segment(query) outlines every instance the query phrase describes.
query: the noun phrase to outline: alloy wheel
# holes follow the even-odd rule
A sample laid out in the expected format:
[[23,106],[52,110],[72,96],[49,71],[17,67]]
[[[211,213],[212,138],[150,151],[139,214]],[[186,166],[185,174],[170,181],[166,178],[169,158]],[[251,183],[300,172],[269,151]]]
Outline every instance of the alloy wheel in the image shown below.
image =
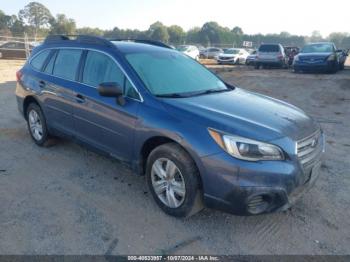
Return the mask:
[[151,176],[152,186],[156,195],[162,203],[171,208],[177,208],[185,201],[186,190],[184,178],[179,169],[174,162],[167,158],[159,158],[153,163],[151,171]]
[[35,140],[40,141],[43,137],[43,128],[41,120],[39,115],[35,110],[31,110],[28,115],[28,121],[30,129],[30,131]]

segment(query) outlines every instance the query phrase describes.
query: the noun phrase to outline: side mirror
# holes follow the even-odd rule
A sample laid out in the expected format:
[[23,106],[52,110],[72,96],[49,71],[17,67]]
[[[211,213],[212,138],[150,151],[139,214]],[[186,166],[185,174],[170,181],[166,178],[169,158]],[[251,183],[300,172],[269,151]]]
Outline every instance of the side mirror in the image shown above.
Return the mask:
[[125,100],[123,96],[123,89],[115,82],[106,82],[100,84],[97,89],[100,95],[106,97],[115,97],[119,105],[123,105],[125,104]]
[[337,53],[341,52],[342,54],[343,50],[341,49],[336,50]]

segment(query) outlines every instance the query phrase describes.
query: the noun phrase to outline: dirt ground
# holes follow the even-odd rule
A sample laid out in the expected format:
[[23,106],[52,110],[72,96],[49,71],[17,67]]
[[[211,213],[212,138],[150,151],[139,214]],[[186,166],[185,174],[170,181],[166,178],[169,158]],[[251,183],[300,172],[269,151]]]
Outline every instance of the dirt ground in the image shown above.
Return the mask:
[[349,254],[350,238],[350,155],[350,69],[334,74],[295,74],[288,70],[256,70],[243,66],[231,67],[221,74],[224,79],[241,87],[287,101],[301,108],[320,122],[326,134],[326,151],[320,177],[313,189],[309,192],[288,212],[251,217],[240,217],[208,209],[188,219],[177,219],[166,215],[157,207],[148,191],[144,177],[136,176],[116,161],[98,155],[68,141],[60,141],[55,147],[39,148],[30,139],[25,122],[18,112],[14,94],[15,84],[15,72],[23,62],[0,60],[0,254],[275,254]]

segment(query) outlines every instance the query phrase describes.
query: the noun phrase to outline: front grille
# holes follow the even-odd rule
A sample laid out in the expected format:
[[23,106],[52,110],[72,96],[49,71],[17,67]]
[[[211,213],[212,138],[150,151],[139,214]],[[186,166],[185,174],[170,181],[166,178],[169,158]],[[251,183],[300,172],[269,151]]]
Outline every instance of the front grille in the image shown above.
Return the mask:
[[305,171],[307,170],[315,164],[319,159],[321,152],[322,154],[323,146],[322,135],[320,130],[319,130],[307,137],[298,141],[297,144],[297,154],[300,162]]
[[324,61],[324,58],[303,58],[299,60],[301,60],[301,61],[309,63],[319,63]]
[[219,57],[220,60],[228,60],[233,59],[233,57]]

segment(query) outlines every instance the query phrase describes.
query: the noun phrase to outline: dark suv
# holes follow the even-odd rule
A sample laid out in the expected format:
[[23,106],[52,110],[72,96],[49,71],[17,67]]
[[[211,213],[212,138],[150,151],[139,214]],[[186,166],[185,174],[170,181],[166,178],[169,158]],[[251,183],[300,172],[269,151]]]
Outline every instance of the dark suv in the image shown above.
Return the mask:
[[19,108],[28,123],[29,132],[34,142],[40,146],[47,145],[53,136],[68,137],[98,151],[128,163],[135,173],[146,176],[149,187],[156,202],[168,215],[187,216],[198,212],[204,205],[242,215],[252,215],[282,210],[288,207],[306,190],[313,184],[317,177],[324,144],[322,131],[317,123],[298,108],[281,101],[241,89],[226,83],[193,59],[161,43],[149,41],[111,41],[98,37],[79,36],[73,39],[63,36],[49,36],[42,45],[34,49],[32,56],[17,74],[16,94]]

